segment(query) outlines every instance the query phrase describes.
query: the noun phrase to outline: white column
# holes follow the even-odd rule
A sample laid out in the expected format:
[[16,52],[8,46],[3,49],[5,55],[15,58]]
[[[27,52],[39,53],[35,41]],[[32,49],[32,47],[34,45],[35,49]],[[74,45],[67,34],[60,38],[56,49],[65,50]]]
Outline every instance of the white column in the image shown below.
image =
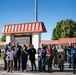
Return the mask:
[[[33,43],[35,50],[36,48],[36,53],[39,47],[40,47],[41,39],[41,33],[33,33],[32,36],[32,45]],[[36,54],[36,59],[38,59],[38,54]]]
[[6,44],[7,44],[12,41],[14,40],[14,35],[7,34],[6,37]]
[[36,49],[36,50],[40,47],[41,39],[41,33],[33,33],[32,36],[32,43]]
[[15,41],[14,35],[11,35],[11,41],[15,42],[13,41]]
[[12,35],[8,34],[6,36],[6,44],[8,44],[11,40],[11,36]]

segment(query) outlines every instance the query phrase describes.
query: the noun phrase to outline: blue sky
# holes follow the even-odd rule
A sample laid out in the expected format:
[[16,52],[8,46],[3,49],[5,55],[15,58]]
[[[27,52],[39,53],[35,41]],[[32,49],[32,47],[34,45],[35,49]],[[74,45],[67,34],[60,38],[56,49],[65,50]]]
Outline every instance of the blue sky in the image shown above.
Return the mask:
[[[52,32],[55,27],[56,27],[56,23],[62,20],[68,19],[72,19],[72,20],[76,21],[76,0],[38,0],[38,21],[40,21],[44,22],[45,26],[47,30],[47,33],[42,33],[41,38],[43,40],[50,40],[52,37]],[[0,32],[1,32],[4,25],[7,24],[21,23],[34,22],[35,22],[35,0],[0,0]],[[0,34],[0,39],[2,36],[2,34]]]

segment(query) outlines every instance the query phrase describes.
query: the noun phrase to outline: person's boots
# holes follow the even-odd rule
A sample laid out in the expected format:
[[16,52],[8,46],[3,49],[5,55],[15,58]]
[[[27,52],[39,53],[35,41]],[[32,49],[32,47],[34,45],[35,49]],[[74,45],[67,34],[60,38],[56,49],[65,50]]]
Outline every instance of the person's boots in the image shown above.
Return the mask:
[[75,74],[75,70],[73,70],[73,74]]
[[32,65],[32,70],[30,71],[33,71],[33,67]]
[[49,71],[49,65],[48,67],[48,73]]

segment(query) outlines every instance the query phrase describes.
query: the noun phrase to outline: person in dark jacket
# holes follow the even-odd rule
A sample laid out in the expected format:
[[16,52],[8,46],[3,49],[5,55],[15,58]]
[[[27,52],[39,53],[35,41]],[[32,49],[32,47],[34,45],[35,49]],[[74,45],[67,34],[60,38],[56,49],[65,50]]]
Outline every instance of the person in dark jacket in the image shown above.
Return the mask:
[[57,52],[56,45],[54,43],[52,49],[54,54],[53,57],[53,63],[54,67],[57,67]]
[[9,43],[5,45],[5,50],[4,48],[3,54],[4,66],[4,70],[7,70],[7,64],[6,57],[6,53],[8,49],[8,46],[12,46],[12,42],[9,42]]
[[32,44],[31,43],[29,50],[28,49],[29,53],[29,60],[31,61],[32,69],[31,71],[33,71],[33,64],[35,68],[35,72],[36,70],[35,58],[36,50]]
[[76,62],[76,43],[74,43],[74,48],[72,48],[71,53],[72,57],[70,58],[72,58],[73,68],[73,74],[75,74]]
[[7,70],[7,66],[6,57],[6,53],[8,49],[8,45],[5,45],[5,49],[4,49],[3,53],[4,65],[4,70]]
[[48,72],[52,72],[52,64],[54,53],[53,49],[52,51],[52,46],[50,45],[48,45],[47,51],[47,55],[48,67]]
[[21,52],[22,62],[22,71],[25,71],[26,72],[27,61],[28,53],[27,48],[25,44],[24,45],[23,43]]
[[44,71],[45,73],[45,64],[46,52],[46,48],[42,45],[44,44],[40,45],[40,48],[38,48],[38,53],[37,51],[38,55],[38,63],[39,71],[42,72]]
[[6,57],[6,53],[8,49],[8,46],[12,46],[12,44],[13,43],[9,42],[10,43],[5,45],[5,49],[4,49],[3,53],[4,65],[4,70],[7,70],[7,66]]
[[[14,48],[15,53],[14,60],[14,70],[18,70],[16,69],[20,70],[20,62],[21,50],[21,46],[19,46],[18,42],[16,42]],[[17,63],[18,61],[18,65]]]
[[71,53],[72,45],[73,44],[69,43],[68,50],[68,56],[67,54],[68,58],[69,68],[71,68],[71,62],[72,64],[71,57]]

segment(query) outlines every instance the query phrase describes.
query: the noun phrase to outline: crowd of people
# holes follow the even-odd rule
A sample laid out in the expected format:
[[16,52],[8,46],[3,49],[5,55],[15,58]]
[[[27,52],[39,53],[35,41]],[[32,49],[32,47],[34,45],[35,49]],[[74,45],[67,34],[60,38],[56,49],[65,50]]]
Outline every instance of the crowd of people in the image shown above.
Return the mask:
[[38,71],[41,72],[45,72],[46,70],[46,64],[48,67],[48,72],[52,72],[52,64],[54,67],[58,67],[60,70],[60,72],[63,72],[64,70],[64,62],[67,62],[67,60],[69,64],[69,68],[73,67],[73,73],[75,74],[76,58],[76,43],[72,44],[67,45],[69,46],[55,45],[49,45],[46,47],[42,44],[40,45],[40,49],[39,47],[37,51],[34,47],[35,46],[31,44],[27,47],[24,43],[21,47],[18,42],[15,42],[12,46],[12,42],[11,42],[5,46],[5,49],[3,53],[4,55],[4,66],[5,64],[4,70],[7,70],[7,72],[12,72],[13,68],[15,70],[19,70],[19,71],[21,70],[22,72],[27,71],[27,64],[28,60],[30,61],[31,65],[31,71],[37,71],[37,67],[35,61],[36,57],[35,57],[37,53],[38,59]]

